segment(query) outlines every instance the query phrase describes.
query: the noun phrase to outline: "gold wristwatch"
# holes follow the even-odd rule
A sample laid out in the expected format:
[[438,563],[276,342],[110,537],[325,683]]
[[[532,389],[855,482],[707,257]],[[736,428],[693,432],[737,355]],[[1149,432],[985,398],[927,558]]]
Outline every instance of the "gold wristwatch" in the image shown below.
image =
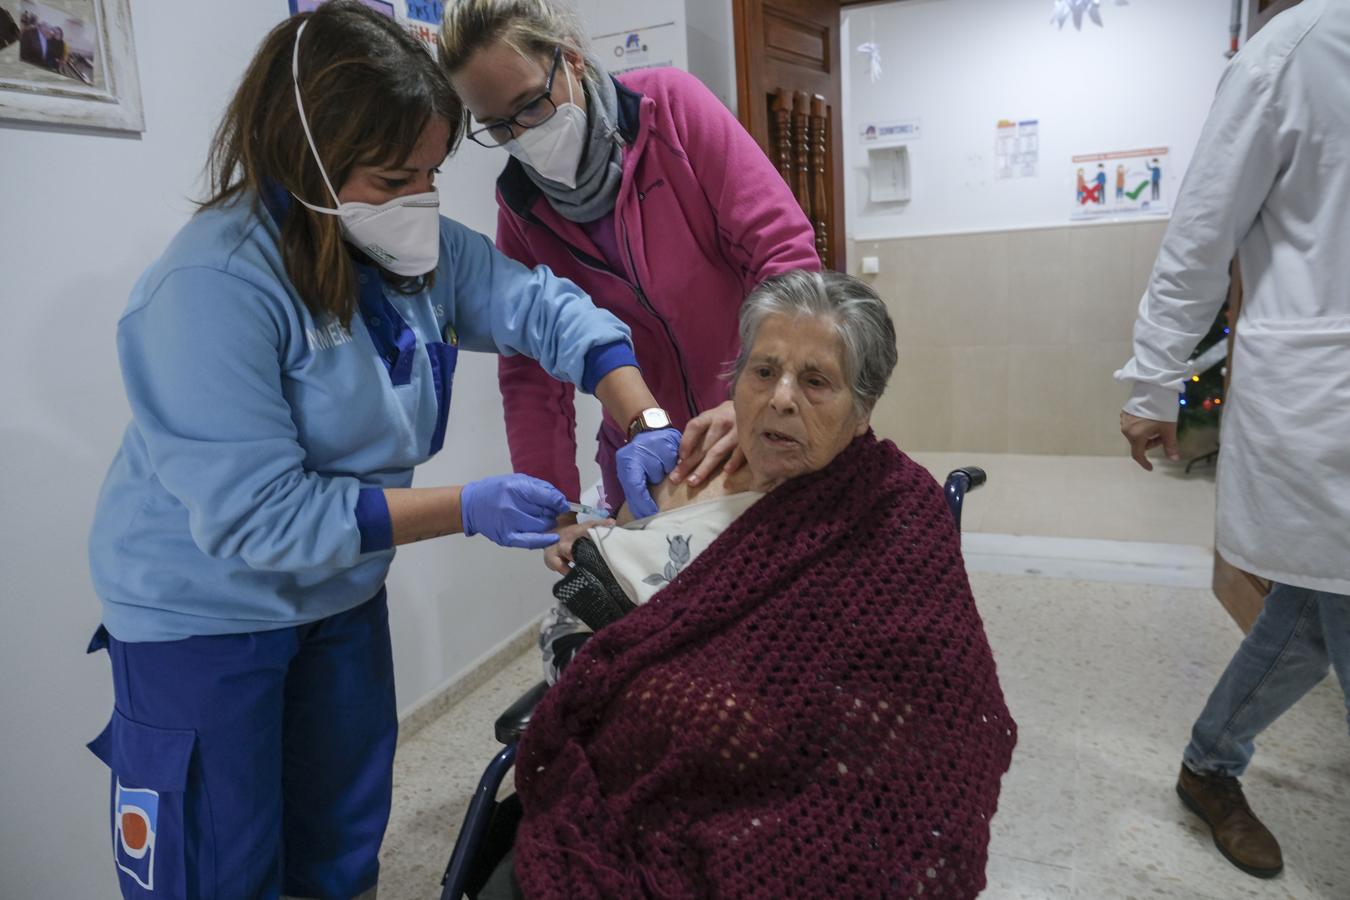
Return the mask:
[[653,407],[641,411],[630,423],[627,430],[627,438],[630,442],[638,433],[671,427],[672,423],[668,413],[659,407]]

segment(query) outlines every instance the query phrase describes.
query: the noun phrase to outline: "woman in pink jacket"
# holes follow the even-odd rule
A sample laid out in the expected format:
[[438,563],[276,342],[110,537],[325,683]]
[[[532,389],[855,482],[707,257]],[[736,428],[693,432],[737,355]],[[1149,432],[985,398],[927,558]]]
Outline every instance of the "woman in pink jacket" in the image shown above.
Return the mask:
[[[682,71],[667,68],[633,71],[615,79],[583,52],[584,40],[575,20],[552,0],[462,0],[446,8],[441,34],[440,59],[470,113],[470,139],[512,154],[497,183],[499,248],[529,266],[544,264],[580,286],[630,327],[640,366],[660,406],[631,422],[603,421],[598,454],[608,503],[622,497],[614,464],[616,450],[635,437],[648,441],[655,456],[680,454],[673,479],[699,482],[734,452],[735,425],[722,372],[737,353],[737,314],[743,298],[761,280],[789,269],[820,269],[811,226],[779,174],[744,128],[702,83]],[[553,483],[574,498],[579,492],[572,388],[549,377],[531,358],[504,356],[499,369],[513,468]],[[649,433],[671,426],[663,441],[651,441]]]

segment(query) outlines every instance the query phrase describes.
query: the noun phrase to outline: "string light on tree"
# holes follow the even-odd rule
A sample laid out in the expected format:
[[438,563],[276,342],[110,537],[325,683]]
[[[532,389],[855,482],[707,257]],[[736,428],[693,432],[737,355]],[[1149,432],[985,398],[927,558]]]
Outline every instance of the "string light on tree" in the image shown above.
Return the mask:
[[1205,337],[1200,341],[1190,361],[1191,371],[1184,383],[1184,390],[1179,396],[1178,431],[1183,435],[1189,432],[1218,428],[1225,384],[1226,366],[1227,336],[1230,330],[1227,323],[1227,309],[1226,305],[1218,315]]

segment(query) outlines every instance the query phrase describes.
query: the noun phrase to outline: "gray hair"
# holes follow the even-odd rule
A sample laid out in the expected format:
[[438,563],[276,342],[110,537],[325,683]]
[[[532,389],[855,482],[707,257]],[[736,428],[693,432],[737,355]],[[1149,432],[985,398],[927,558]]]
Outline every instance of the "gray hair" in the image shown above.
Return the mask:
[[844,349],[843,370],[853,395],[856,410],[861,415],[869,414],[885,389],[898,359],[896,332],[884,302],[870,286],[848,275],[830,271],[793,270],[767,279],[758,285],[743,302],[739,317],[740,351],[731,368],[730,377],[733,383],[738,380],[746,366],[760,326],[771,314],[832,319]]

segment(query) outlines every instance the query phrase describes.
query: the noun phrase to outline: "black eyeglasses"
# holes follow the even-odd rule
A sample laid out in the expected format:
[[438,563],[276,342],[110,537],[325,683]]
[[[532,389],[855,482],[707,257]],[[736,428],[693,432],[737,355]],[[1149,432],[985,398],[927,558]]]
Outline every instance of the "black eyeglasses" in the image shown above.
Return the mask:
[[522,105],[511,116],[472,130],[468,133],[469,139],[485,147],[493,148],[502,146],[515,137],[515,129],[525,130],[539,126],[550,120],[557,113],[557,107],[550,95],[562,55],[560,46],[554,52],[551,67],[542,93]]

